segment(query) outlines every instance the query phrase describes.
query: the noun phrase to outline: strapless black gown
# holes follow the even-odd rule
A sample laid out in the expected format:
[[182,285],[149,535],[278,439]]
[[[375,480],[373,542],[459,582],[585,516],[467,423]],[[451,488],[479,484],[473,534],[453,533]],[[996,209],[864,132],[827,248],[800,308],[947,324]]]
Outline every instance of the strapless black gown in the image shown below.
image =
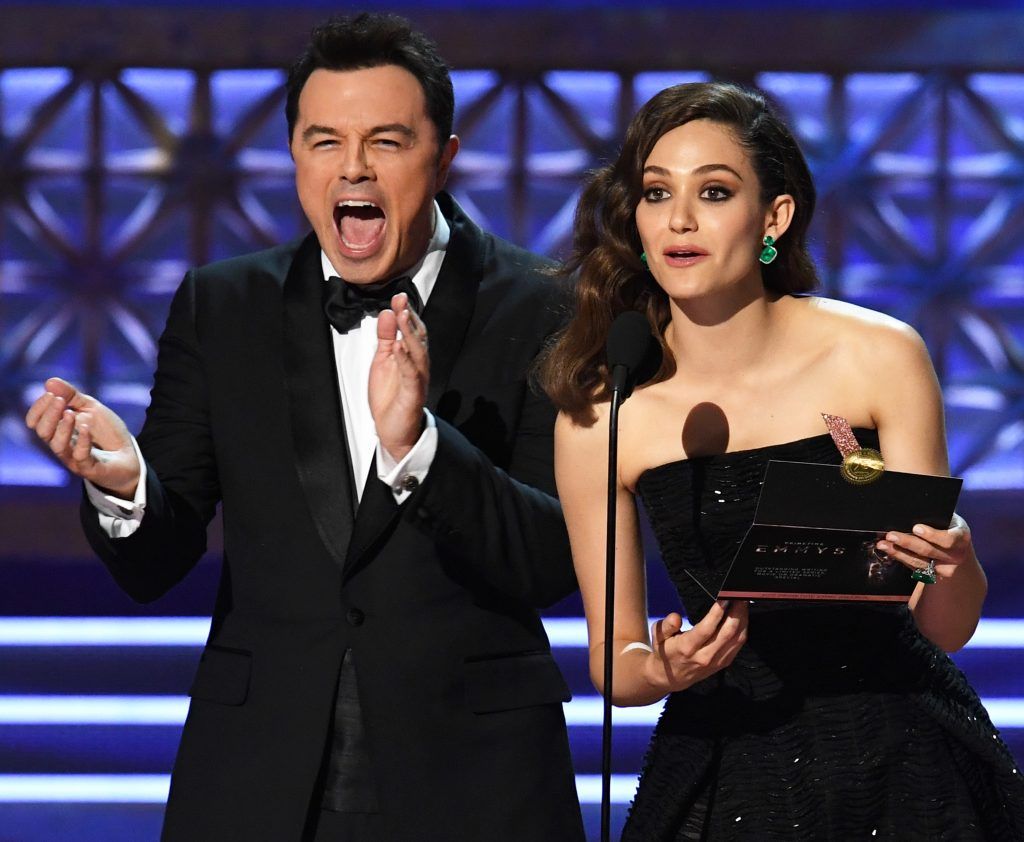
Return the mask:
[[[720,840],[1024,840],[1024,777],[962,673],[944,653],[920,635],[906,606],[761,602],[751,605],[748,640],[730,667],[686,690],[670,695],[652,738],[640,782],[622,837],[624,842]],[[784,444],[670,463],[644,472],[636,486],[690,622],[700,621],[713,602],[694,580],[715,594],[753,516],[763,474],[770,459],[838,464],[839,454],[828,435]],[[858,430],[861,444],[878,447],[875,431]]]

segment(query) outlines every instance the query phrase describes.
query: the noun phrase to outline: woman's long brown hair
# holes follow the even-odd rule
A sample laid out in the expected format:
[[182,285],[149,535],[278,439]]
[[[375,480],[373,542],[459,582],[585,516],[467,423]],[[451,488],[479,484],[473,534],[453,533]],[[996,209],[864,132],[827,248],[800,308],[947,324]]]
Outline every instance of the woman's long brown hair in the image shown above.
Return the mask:
[[[816,287],[819,279],[806,248],[806,238],[815,203],[815,189],[805,159],[787,126],[775,115],[762,94],[726,82],[680,84],[663,90],[644,105],[631,122],[618,157],[613,163],[589,174],[575,213],[573,250],[564,270],[574,281],[574,311],[572,319],[538,360],[538,381],[559,409],[571,416],[576,423],[589,426],[597,419],[592,406],[611,397],[604,347],[610,324],[619,313],[630,309],[644,312],[663,349],[663,364],[652,382],[662,381],[675,373],[675,361],[663,338],[670,316],[668,298],[640,260],[641,245],[634,214],[642,195],[643,168],[656,142],[667,132],[695,119],[708,119],[729,127],[747,152],[760,183],[762,200],[766,206],[778,195],[793,195],[796,209],[791,224],[777,244],[779,255],[775,262],[761,268],[765,289],[784,294],[806,292]],[[752,250],[761,248],[760,243],[751,243]]]

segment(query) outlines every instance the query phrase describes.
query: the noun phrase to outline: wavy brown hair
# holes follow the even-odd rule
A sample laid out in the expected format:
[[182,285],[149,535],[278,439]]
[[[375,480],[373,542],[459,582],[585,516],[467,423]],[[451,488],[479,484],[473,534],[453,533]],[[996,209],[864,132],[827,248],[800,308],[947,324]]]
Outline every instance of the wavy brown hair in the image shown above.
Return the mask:
[[765,289],[782,294],[806,292],[818,286],[817,274],[806,248],[807,231],[813,214],[816,193],[806,161],[792,134],[761,93],[724,82],[682,84],[665,89],[648,101],[633,118],[616,161],[589,174],[575,213],[573,250],[564,271],[575,279],[574,316],[538,361],[538,381],[559,409],[569,414],[576,423],[590,425],[596,420],[592,404],[610,399],[610,383],[605,357],[605,342],[612,320],[623,311],[632,309],[645,313],[663,349],[663,363],[653,382],[664,380],[675,372],[675,361],[663,337],[670,318],[668,298],[640,260],[641,244],[635,221],[635,210],[642,196],[643,168],[654,146],[665,133],[692,120],[707,119],[729,127],[749,155],[766,206],[778,195],[791,194],[795,201],[794,218],[777,243],[778,259],[761,269]]

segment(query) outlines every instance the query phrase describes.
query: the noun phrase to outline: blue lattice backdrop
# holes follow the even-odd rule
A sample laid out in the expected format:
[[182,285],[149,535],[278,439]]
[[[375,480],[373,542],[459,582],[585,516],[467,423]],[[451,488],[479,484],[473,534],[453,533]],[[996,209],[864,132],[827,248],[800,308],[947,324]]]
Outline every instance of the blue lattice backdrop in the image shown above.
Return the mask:
[[[280,70],[0,68],[0,517],[15,511],[44,525],[41,531],[6,522],[1,535],[18,536],[18,548],[0,547],[0,674],[0,836],[35,842],[63,839],[136,842],[156,838],[191,675],[205,636],[217,559],[201,565],[168,600],[146,611],[172,616],[140,619],[99,568],[66,550],[67,536],[49,536],[51,510],[33,509],[33,486],[49,487],[38,499],[72,499],[78,491],[25,431],[21,417],[47,375],[61,374],[111,404],[137,429],[148,399],[157,339],[171,295],[188,266],[281,242],[304,232],[286,145]],[[783,107],[804,146],[819,185],[820,205],[812,235],[825,293],[883,310],[915,325],[928,341],[945,393],[953,470],[967,479],[972,522],[986,533],[997,618],[987,617],[969,649],[957,656],[1018,755],[1024,750],[1024,691],[1019,677],[1024,625],[1019,619],[1015,504],[1024,481],[1024,74],[916,73],[759,73],[751,78]],[[481,69],[456,72],[457,130],[464,140],[450,187],[481,225],[533,249],[556,256],[565,252],[581,173],[611,155],[636,107],[667,84],[706,78],[705,73],[516,72]],[[554,649],[576,697],[565,707],[585,819],[592,830],[597,822],[600,704],[587,678],[585,631],[575,603],[546,621]],[[616,823],[622,821],[656,708],[617,712],[614,793]],[[673,610],[675,599],[652,558],[652,611]]]
[[[280,242],[304,230],[294,194],[282,110],[281,72],[270,70],[127,70],[98,78],[63,68],[0,70],[0,485],[59,485],[66,480],[21,430],[20,417],[43,377],[54,372],[82,384],[138,424],[148,393],[156,342],[170,295],[187,266]],[[761,74],[754,80],[785,109],[808,154],[822,196],[812,238],[826,293],[886,311],[915,325],[927,340],[946,394],[953,470],[966,476],[968,488],[1024,488],[1024,319],[1024,76],[1011,74]],[[542,253],[564,252],[581,173],[611,154],[634,107],[668,83],[705,78],[700,72],[660,73],[550,72],[523,79],[484,70],[456,72],[457,128],[464,142],[451,187],[482,225]]]

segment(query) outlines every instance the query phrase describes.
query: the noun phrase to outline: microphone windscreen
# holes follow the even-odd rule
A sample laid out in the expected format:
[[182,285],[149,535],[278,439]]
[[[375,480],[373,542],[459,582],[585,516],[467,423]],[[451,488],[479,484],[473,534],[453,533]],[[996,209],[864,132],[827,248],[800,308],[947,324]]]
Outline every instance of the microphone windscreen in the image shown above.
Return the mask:
[[613,382],[613,388],[622,389],[623,400],[631,394],[634,387],[650,380],[660,370],[662,359],[661,345],[652,336],[648,319],[639,311],[625,311],[615,318],[611,326],[606,343],[606,355]]
[[647,355],[651,339],[651,332],[647,318],[641,312],[629,310],[618,315],[612,323],[606,342],[606,352],[609,369],[613,369],[618,366],[624,366],[631,372],[635,372]]

